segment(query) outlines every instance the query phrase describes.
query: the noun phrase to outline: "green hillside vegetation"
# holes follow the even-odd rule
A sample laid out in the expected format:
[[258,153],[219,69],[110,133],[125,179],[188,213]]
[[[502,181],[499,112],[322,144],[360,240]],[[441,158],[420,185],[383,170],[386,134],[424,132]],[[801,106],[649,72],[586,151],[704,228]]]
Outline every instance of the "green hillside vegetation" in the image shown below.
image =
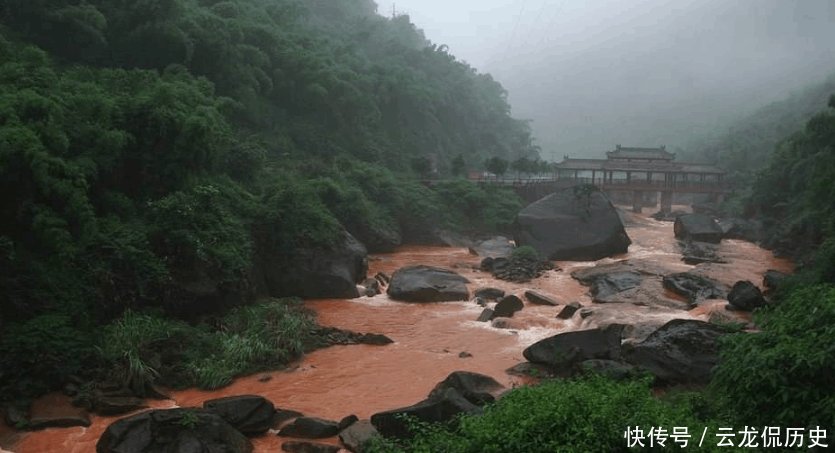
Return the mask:
[[[417,159],[429,162],[431,177],[451,179],[452,167],[478,169],[488,157],[537,159],[528,124],[511,117],[504,89],[488,75],[481,74],[426,39],[403,15],[389,20],[375,14],[372,1],[235,0],[49,1],[0,0],[0,215],[4,219],[0,227],[0,392],[6,397],[36,393],[60,385],[67,376],[110,363],[100,346],[102,324],[124,325],[124,310],[158,310],[159,316],[195,319],[221,313],[265,295],[256,278],[259,252],[290,258],[299,248],[334,246],[345,228],[373,251],[386,250],[402,242],[428,242],[437,227],[466,232],[489,232],[507,228],[521,202],[510,190],[482,188],[462,180],[426,187],[411,165]],[[234,372],[254,369],[251,363],[234,365]]]
[[688,160],[695,160],[716,163],[730,172],[732,177],[738,181],[737,188],[742,189],[751,184],[753,173],[767,165],[770,157],[778,143],[804,126],[807,121],[818,112],[835,90],[835,74],[820,83],[796,92],[784,99],[765,106],[731,124],[725,132],[719,133],[713,137],[696,140],[686,147],[685,154]]

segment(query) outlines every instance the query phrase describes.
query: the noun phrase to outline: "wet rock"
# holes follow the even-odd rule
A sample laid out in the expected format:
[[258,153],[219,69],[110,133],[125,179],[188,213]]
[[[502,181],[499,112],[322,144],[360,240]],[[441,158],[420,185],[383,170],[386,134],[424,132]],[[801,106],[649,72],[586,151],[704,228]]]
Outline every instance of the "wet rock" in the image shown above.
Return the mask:
[[272,427],[276,428],[280,426],[286,422],[303,416],[304,414],[300,412],[295,411],[287,409],[276,409],[273,418],[273,422]]
[[497,288],[489,287],[483,287],[475,290],[474,295],[476,297],[488,300],[496,300],[500,299],[505,296],[505,291]]
[[599,374],[614,380],[623,380],[635,377],[638,373],[634,366],[619,361],[594,359],[581,362],[578,366],[578,370],[582,373],[591,374]]
[[530,346],[523,351],[523,355],[528,361],[548,366],[556,370],[567,370],[576,363],[592,359],[618,360],[620,356],[622,332],[624,325],[612,324],[603,329],[593,329],[563,333],[539,341]]
[[594,314],[594,310],[590,308],[582,308],[579,310],[579,314],[582,319],[586,319]]
[[712,217],[702,214],[687,214],[676,218],[674,226],[674,233],[676,238],[687,240],[714,243],[719,243],[723,235],[722,230]]
[[477,321],[482,322],[488,322],[492,320],[493,318],[493,314],[494,314],[493,310],[489,308],[485,308],[480,315],[477,320]]
[[539,305],[543,305],[556,306],[560,305],[559,301],[552,297],[532,290],[529,290],[524,293],[526,298],[530,303]]
[[240,395],[208,400],[203,403],[204,409],[219,416],[236,429],[245,435],[249,436],[262,434],[273,426],[275,410],[273,403],[265,398],[257,395]]
[[370,441],[375,437],[379,436],[379,433],[369,420],[360,420],[341,432],[340,431],[339,438],[343,445],[352,452],[357,453],[362,453]]
[[341,449],[339,446],[321,443],[302,441],[286,441],[282,443],[282,450],[291,453],[338,453]]
[[719,298],[725,298],[726,293],[721,284],[709,278],[689,272],[684,272],[667,275],[662,279],[663,286],[677,294],[687,297],[692,304],[697,303],[704,299]]
[[750,323],[734,316],[725,309],[712,310],[709,316],[708,322],[719,326],[731,329],[746,328],[753,327]]
[[391,277],[385,273],[383,272],[379,272],[374,275],[374,279],[378,281],[378,282],[381,286],[385,286],[389,284]]
[[347,232],[342,232],[341,238],[336,246],[329,248],[299,248],[289,255],[287,250],[277,249],[272,245],[273,241],[263,234],[258,235],[258,268],[269,295],[276,297],[295,296],[306,298],[355,298],[360,296],[356,285],[366,277],[367,267],[367,252],[364,246]]
[[414,417],[421,421],[431,423],[446,422],[463,413],[480,413],[480,408],[467,400],[455,389],[449,388],[441,395],[424,400],[414,405],[382,412],[375,414],[371,417],[371,422],[380,433],[385,436],[406,438],[411,435],[403,416]]
[[480,297],[476,297],[474,300],[476,304],[482,307],[486,307],[487,305],[487,301],[484,299]]
[[580,303],[576,302],[571,303],[566,305],[562,309],[557,316],[557,318],[562,319],[568,319],[572,318],[575,313],[582,307]]
[[365,333],[360,336],[357,341],[359,344],[376,345],[385,345],[390,344],[395,342],[384,334]]
[[26,429],[37,430],[46,428],[61,427],[73,427],[78,426],[87,427],[91,424],[87,410],[72,406],[63,396],[60,401],[49,398],[42,398],[35,401],[29,409],[29,417],[25,424]]
[[767,270],[764,275],[763,280],[763,287],[769,292],[777,290],[789,275],[779,271],[773,270]]
[[377,295],[381,293],[379,281],[373,278],[369,278],[362,282],[362,286],[364,289],[364,295],[368,297],[372,297]]
[[590,292],[594,302],[603,303],[608,302],[608,298],[629,289],[635,288],[641,285],[643,279],[642,275],[636,272],[616,272],[608,274],[601,275],[594,279],[590,288]]
[[260,382],[265,383],[270,381],[271,379],[272,381],[272,376],[268,374],[263,374],[265,375],[260,376],[258,380]]
[[510,318],[504,317],[499,317],[491,320],[491,325],[493,328],[502,329],[509,329],[513,328],[512,322],[511,322]]
[[675,210],[670,212],[659,211],[651,215],[652,218],[659,221],[674,221],[678,216],[687,214],[687,212],[679,210]]
[[437,384],[429,394],[428,398],[440,398],[449,389],[455,389],[462,396],[470,402],[476,405],[483,405],[495,401],[494,393],[495,394],[505,389],[505,387],[489,376],[477,373],[465,371],[455,371],[449,375],[444,380]]
[[684,241],[679,241],[679,245],[682,251],[682,259],[686,264],[695,265],[708,262],[713,263],[726,263],[726,261],[722,259],[717,255],[718,247],[714,244],[704,242]]
[[470,358],[474,356],[470,353],[465,351],[463,351],[458,354],[459,358]]
[[352,414],[343,418],[338,424],[338,430],[341,431],[347,428],[359,420],[357,416],[353,414]]
[[613,205],[603,193],[592,189],[588,186],[576,186],[545,197],[523,209],[517,216],[514,236],[518,246],[530,245],[543,257],[553,260],[568,260],[591,261],[626,252],[631,242]]
[[466,286],[469,281],[462,276],[446,269],[422,265],[404,267],[396,271],[392,277],[387,293],[392,299],[410,302],[431,302],[469,300],[469,292]]
[[486,257],[488,258],[485,258],[480,262],[479,269],[486,272],[492,272],[495,260],[490,257]]
[[101,395],[94,398],[93,401],[93,409],[97,414],[107,416],[120,415],[147,407],[141,398],[133,397],[113,397]]
[[500,317],[512,317],[517,312],[523,309],[524,305],[520,298],[512,294],[503,298],[497,303],[493,309],[493,319]]
[[280,436],[315,439],[331,437],[337,435],[339,431],[338,426],[338,422],[314,417],[299,417],[289,424],[282,427],[278,434]]
[[759,288],[749,281],[737,281],[728,294],[728,302],[737,309],[747,311],[751,311],[765,305],[766,302]]
[[502,236],[497,236],[474,244],[469,250],[472,253],[481,257],[499,258],[500,257],[504,258],[509,257],[516,246],[507,238]]
[[121,419],[109,425],[97,443],[96,453],[157,452],[210,452],[247,453],[252,452],[252,446],[247,438],[216,414],[200,409],[179,409],[154,410]]
[[740,239],[755,242],[759,240],[761,236],[762,226],[760,222],[738,218],[728,218],[718,220],[718,224],[723,233],[723,238],[736,239]]
[[553,263],[528,257],[511,257],[510,259],[498,258],[494,260],[490,271],[495,278],[518,283],[524,283],[540,276],[543,272],[554,268]]
[[728,333],[727,329],[701,321],[676,319],[667,323],[654,332],[644,341],[636,345],[626,345],[623,349],[623,360],[654,375],[660,383],[674,384],[683,383],[708,383],[713,367],[718,363],[718,338]]
[[546,366],[529,362],[523,362],[509,368],[505,371],[508,375],[527,377],[532,377],[547,378],[554,377],[552,370]]

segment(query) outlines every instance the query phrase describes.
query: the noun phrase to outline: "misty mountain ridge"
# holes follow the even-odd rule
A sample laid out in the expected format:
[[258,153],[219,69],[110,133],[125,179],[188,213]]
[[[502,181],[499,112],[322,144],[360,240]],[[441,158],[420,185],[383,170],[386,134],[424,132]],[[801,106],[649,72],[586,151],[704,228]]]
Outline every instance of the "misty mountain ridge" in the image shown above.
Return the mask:
[[778,143],[797,131],[813,116],[826,108],[828,100],[835,92],[835,72],[823,81],[795,91],[783,99],[766,105],[727,123],[727,127],[721,129],[712,134],[692,137],[684,146],[682,157],[687,160],[716,163],[732,172],[752,172],[765,166]]

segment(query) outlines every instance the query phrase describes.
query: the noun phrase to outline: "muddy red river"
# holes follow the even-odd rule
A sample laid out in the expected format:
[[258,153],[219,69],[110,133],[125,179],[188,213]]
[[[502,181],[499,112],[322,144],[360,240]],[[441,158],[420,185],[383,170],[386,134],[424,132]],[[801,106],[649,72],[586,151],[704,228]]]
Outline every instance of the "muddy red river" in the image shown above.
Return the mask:
[[[566,321],[554,318],[561,308],[528,304],[509,321],[509,328],[500,329],[475,321],[483,308],[472,302],[453,302],[422,304],[395,302],[382,295],[350,300],[312,300],[305,303],[317,314],[319,323],[360,332],[382,333],[396,342],[385,346],[352,345],[331,347],[311,353],[289,370],[262,373],[237,379],[232,385],[216,391],[185,390],[172,392],[170,401],[152,401],[148,404],[156,408],[200,406],[204,400],[232,395],[257,394],[268,398],[281,408],[296,410],[308,415],[337,420],[352,413],[364,419],[376,412],[412,404],[426,397],[434,385],[453,371],[464,370],[487,374],[509,387],[526,383],[523,378],[507,374],[504,370],[523,361],[522,350],[537,340],[565,331],[589,328],[608,322],[660,324],[674,318],[706,319],[712,310],[724,310],[725,300],[708,301],[691,310],[623,304],[601,304],[608,307],[598,315],[583,319],[578,316]],[[593,305],[586,289],[570,276],[571,270],[625,259],[650,261],[674,272],[690,270],[695,266],[683,265],[671,222],[660,222],[636,214],[625,214],[628,233],[633,241],[628,253],[596,262],[558,262],[559,270],[549,271],[534,281],[522,284],[500,281],[477,269],[480,259],[462,248],[424,247],[403,247],[394,253],[377,255],[370,258],[370,275],[381,271],[389,274],[405,265],[424,264],[451,268],[471,280],[470,289],[491,285],[521,296],[528,289],[534,289],[565,303],[576,301],[585,306]],[[90,428],[49,429],[25,434],[13,433],[8,427],[0,427],[3,449],[19,453],[82,453],[95,451],[95,445],[104,428],[119,417],[93,417]],[[699,265],[703,273],[729,286],[738,280],[748,280],[761,285],[762,275],[768,268],[791,272],[791,262],[774,258],[771,253],[745,241],[723,240],[718,252],[727,263]],[[272,432],[253,440],[256,452],[279,452],[281,439]],[[48,404],[57,407],[69,405],[66,399],[53,394]],[[666,292],[658,283],[658,292]]]

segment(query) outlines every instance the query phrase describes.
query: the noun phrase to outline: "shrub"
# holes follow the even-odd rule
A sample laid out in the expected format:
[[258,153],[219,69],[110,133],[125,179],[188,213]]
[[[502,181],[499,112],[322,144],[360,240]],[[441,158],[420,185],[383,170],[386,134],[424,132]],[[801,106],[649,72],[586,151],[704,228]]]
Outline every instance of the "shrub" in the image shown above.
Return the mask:
[[539,261],[540,257],[537,251],[533,247],[525,245],[527,246],[516,247],[512,252],[511,257],[513,260],[526,261]]
[[[390,441],[378,441],[371,451],[460,452],[528,452],[538,451],[569,452],[577,451],[594,452],[629,451],[624,436],[627,427],[640,427],[645,433],[652,427],[663,427],[670,431],[675,427],[687,426],[696,443],[704,425],[714,426],[713,421],[696,418],[690,399],[681,398],[669,401],[656,399],[652,394],[649,379],[617,382],[598,376],[593,376],[582,379],[546,381],[537,386],[517,388],[493,405],[486,408],[483,415],[461,417],[455,426],[417,424],[417,436],[400,446]],[[665,448],[658,451],[681,451],[679,445],[668,439]]]
[[734,412],[740,421],[750,425],[787,426],[835,426],[835,342],[835,285],[820,285],[793,288],[781,303],[770,309],[758,311],[754,317],[763,330],[758,333],[744,333],[726,337],[721,350],[721,361],[715,372],[712,386],[726,401],[730,412]]

